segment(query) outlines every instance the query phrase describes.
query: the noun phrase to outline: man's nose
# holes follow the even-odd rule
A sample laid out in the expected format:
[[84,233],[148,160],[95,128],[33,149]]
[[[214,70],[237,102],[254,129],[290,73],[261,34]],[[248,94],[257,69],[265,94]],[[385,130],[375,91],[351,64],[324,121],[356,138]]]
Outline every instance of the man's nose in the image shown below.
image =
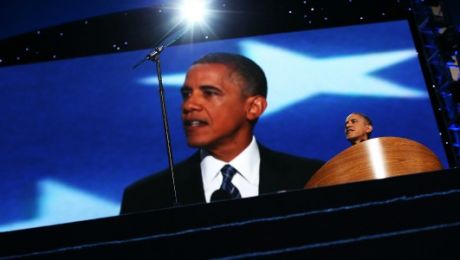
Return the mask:
[[184,112],[189,112],[202,109],[201,108],[201,102],[199,98],[194,95],[191,95],[185,99],[182,104],[183,113]]

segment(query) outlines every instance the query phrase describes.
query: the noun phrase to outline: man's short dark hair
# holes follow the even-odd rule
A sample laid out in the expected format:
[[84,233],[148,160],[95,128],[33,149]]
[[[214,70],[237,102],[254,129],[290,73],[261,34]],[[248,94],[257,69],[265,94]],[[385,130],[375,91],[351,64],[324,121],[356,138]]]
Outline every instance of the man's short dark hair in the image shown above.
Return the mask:
[[214,63],[218,64],[222,64],[226,66],[234,72],[241,76],[245,83],[243,93],[250,96],[255,95],[261,95],[265,97],[267,96],[267,80],[265,74],[260,66],[250,59],[241,55],[237,54],[220,52],[210,53],[202,57],[194,62],[193,65],[198,64]]

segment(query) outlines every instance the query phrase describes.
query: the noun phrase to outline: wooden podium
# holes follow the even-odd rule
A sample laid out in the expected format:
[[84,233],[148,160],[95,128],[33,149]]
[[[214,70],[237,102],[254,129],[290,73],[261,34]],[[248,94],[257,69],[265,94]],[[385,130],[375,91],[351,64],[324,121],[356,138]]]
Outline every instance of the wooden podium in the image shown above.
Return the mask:
[[337,155],[330,160],[321,168],[317,171],[305,186],[305,188],[310,188],[334,185],[368,180],[381,179],[394,176],[441,170],[442,166],[438,158],[431,150],[419,143],[408,139],[396,137],[383,137],[368,140],[350,147]]

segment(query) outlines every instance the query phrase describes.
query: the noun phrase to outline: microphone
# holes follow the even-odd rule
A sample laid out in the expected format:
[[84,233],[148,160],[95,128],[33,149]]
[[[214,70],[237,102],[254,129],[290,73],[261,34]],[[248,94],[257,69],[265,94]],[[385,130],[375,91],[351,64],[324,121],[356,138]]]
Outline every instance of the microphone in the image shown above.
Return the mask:
[[232,199],[230,194],[226,191],[221,189],[217,189],[219,190],[214,191],[212,195],[211,196],[210,201],[213,202],[223,200],[228,200]]
[[157,59],[158,59],[159,55],[164,51],[164,49],[168,47],[175,42],[180,38],[188,31],[193,27],[193,26],[186,23],[187,22],[182,22],[171,29],[162,40],[161,39],[157,45],[156,43],[156,46],[151,52],[147,54],[145,58],[141,60],[133,66],[133,69],[137,67],[143,63],[144,62],[149,60],[153,61]]

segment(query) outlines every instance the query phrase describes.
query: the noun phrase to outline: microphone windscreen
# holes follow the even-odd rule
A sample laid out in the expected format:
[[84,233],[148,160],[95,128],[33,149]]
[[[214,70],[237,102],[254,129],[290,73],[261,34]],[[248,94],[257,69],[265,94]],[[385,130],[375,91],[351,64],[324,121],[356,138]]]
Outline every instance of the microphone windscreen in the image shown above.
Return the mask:
[[221,189],[217,189],[211,196],[211,197],[210,201],[212,202],[222,200],[229,200],[231,199],[231,195],[226,191]]

